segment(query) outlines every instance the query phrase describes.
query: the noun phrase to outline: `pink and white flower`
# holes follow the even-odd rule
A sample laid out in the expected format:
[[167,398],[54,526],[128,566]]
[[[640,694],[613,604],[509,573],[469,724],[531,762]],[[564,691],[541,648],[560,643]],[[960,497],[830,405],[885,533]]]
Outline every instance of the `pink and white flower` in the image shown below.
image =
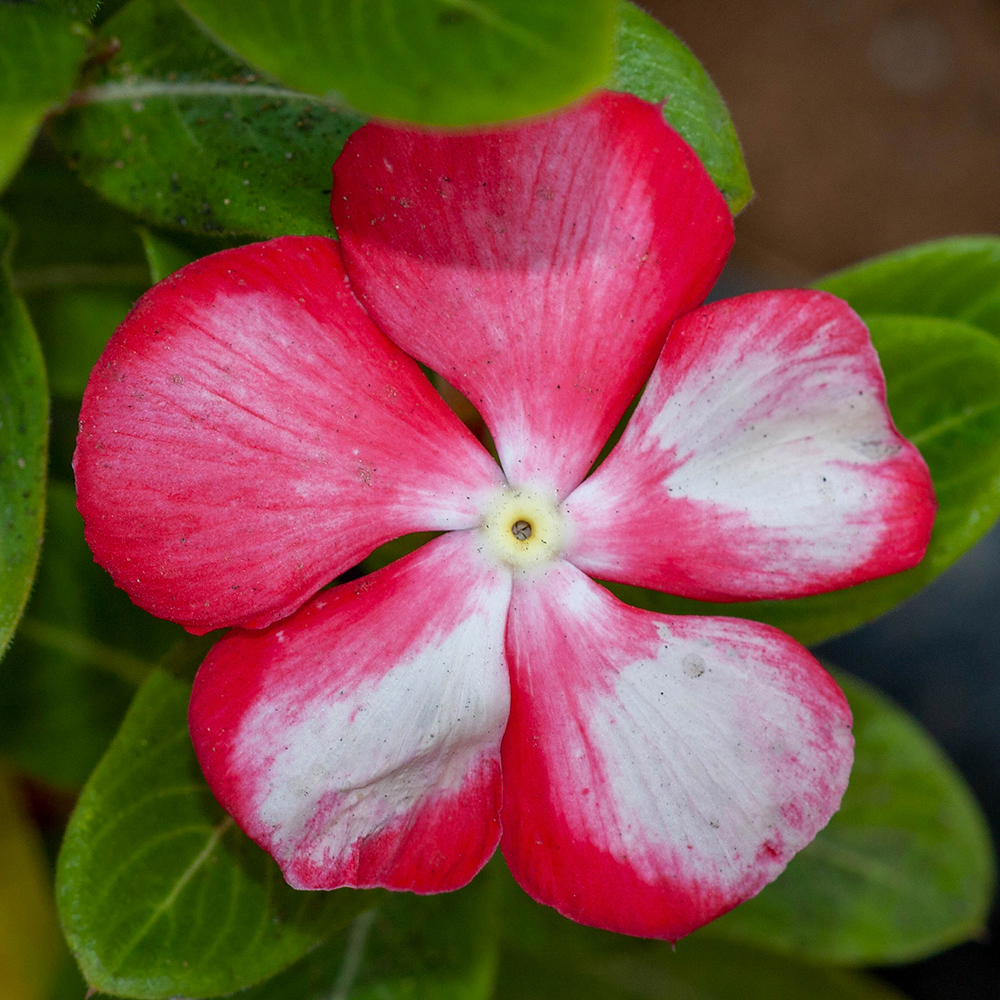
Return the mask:
[[[289,237],[224,252],[193,263],[147,292],[111,340],[86,390],[75,462],[81,510],[94,554],[138,604],[197,633],[233,625],[199,670],[190,710],[191,733],[208,782],[223,805],[299,887],[376,886],[432,893],[465,885],[500,845],[514,876],[533,897],[582,922],[632,934],[676,939],[759,891],[837,810],[851,765],[850,711],[839,689],[804,648],[771,627],[738,619],[664,616],[624,605],[586,574],[715,601],[791,597],[841,587],[912,566],[923,556],[935,507],[925,463],[891,424],[879,364],[863,324],[843,302],[818,291],[764,292],[699,308],[732,246],[732,216],[699,161],[653,106],[627,95],[600,94],[561,115],[487,133],[454,137],[369,124],[354,134],[335,166],[332,210],[341,240]],[[497,443],[499,466],[435,393],[413,358],[436,370],[477,405]],[[415,530],[445,533],[401,560],[358,580],[320,589],[382,543]],[[648,379],[620,443],[588,478],[604,441]]]

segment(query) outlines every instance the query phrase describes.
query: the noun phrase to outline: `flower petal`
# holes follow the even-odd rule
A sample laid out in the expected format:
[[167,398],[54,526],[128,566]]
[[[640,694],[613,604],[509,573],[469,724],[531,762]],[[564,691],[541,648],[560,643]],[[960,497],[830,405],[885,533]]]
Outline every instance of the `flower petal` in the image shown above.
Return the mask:
[[382,887],[427,892],[455,889],[469,881],[494,851],[499,837],[500,778],[499,745],[510,705],[502,634],[511,587],[509,574],[482,564],[469,533],[448,534],[373,575],[320,593],[295,616],[262,632],[234,631],[216,645],[197,674],[190,710],[191,737],[213,794],[253,839],[276,858],[290,884],[297,888]]
[[515,581],[507,634],[512,693],[511,714],[502,747],[504,794],[502,849],[514,876],[531,896],[577,921],[633,935],[676,940],[761,890],[828,821],[844,793],[852,758],[849,708],[839,689],[804,648],[770,626],[734,619],[663,616],[624,605],[565,561],[532,582]]
[[628,95],[603,93],[564,113],[486,133],[447,135],[369,124],[353,134],[334,167],[332,210],[351,280],[373,318],[394,341],[457,386],[481,411],[497,442],[501,462],[512,484],[553,489],[561,498],[583,478],[618,419],[649,374],[672,318],[700,302],[715,280],[732,243],[732,220],[725,203],[692,150],[664,121],[660,108]]
[[866,328],[845,302],[822,292],[797,290],[747,295],[696,310],[676,322],[642,398],[619,443],[599,469],[564,504],[573,537],[565,557],[590,574],[698,599],[729,600],[793,597],[840,588],[911,567],[923,557],[936,509],[929,473],[918,451],[896,432],[886,405],[884,380]]
[[191,264],[147,293],[115,334],[94,371],[84,398],[75,466],[80,508],[94,555],[138,605],[198,633],[226,625],[264,626],[294,611],[314,591],[382,543],[407,532],[470,526],[478,522],[479,496],[503,480],[499,468],[431,388],[417,366],[375,328],[350,292],[335,241],[292,237],[226,251]]

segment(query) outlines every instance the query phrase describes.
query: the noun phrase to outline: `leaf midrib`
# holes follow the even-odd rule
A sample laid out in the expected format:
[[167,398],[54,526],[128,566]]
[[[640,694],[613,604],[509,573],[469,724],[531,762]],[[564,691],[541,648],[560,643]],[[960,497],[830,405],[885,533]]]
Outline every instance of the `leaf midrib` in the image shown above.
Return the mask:
[[228,816],[211,831],[204,847],[177,879],[170,891],[154,909],[150,915],[123,948],[118,959],[111,969],[112,973],[118,970],[141,940],[147,935],[159,919],[168,911],[184,888],[197,872],[208,860],[212,852],[225,834],[234,824],[233,819]]
[[910,442],[919,447],[922,444],[950,430],[976,418],[1000,409],[1000,401],[991,401],[990,403],[968,408],[959,413],[935,422],[919,431],[908,435]]
[[275,99],[300,101],[311,104],[322,103],[317,98],[302,91],[284,88],[266,84],[245,84],[226,81],[166,81],[144,79],[133,82],[113,81],[88,87],[75,95],[72,102],[74,106],[90,104],[128,102],[156,98],[199,97],[264,97]]

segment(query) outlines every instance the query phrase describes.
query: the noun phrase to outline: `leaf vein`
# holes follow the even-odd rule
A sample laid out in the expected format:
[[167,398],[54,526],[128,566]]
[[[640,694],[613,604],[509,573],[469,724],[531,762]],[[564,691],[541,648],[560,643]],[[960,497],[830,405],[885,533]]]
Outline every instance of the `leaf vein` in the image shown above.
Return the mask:
[[233,819],[228,816],[213,829],[204,847],[179,877],[170,892],[154,909],[152,913],[124,947],[119,960],[119,965],[151,930],[156,923],[172,906],[181,892],[191,879],[206,862],[222,837],[234,823]]
[[465,13],[476,19],[484,26],[505,35],[525,47],[548,56],[558,55],[553,47],[540,36],[522,26],[507,20],[475,0],[435,0],[439,4]]
[[909,436],[909,441],[918,446],[942,434],[978,417],[995,411],[1000,410],[1000,402],[994,401],[976,407],[968,408],[961,413],[940,420]]
[[273,99],[292,100],[315,103],[315,98],[300,91],[263,84],[238,84],[225,81],[180,81],[176,82],[145,80],[137,83],[109,82],[88,87],[73,98],[74,105],[126,102],[155,98],[210,97],[236,98],[241,97],[267,97]]

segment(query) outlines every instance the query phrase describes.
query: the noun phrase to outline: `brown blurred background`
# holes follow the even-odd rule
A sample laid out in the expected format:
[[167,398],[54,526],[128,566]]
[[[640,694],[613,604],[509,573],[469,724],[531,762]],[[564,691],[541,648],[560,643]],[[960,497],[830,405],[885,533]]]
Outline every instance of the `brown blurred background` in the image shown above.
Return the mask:
[[728,104],[742,143],[757,197],[738,219],[735,264],[762,274],[762,284],[798,283],[833,269],[906,244],[946,235],[1000,232],[1000,0],[757,0],[707,0],[703,3],[649,0],[643,6],[684,40],[708,70]]
[[[705,65],[728,104],[742,143],[757,197],[736,221],[736,247],[715,294],[729,295],[758,288],[801,284],[826,272],[908,244],[949,235],[1000,232],[1000,0],[688,0],[645,0],[646,9],[681,37]],[[961,767],[990,818],[996,840],[1000,841],[1000,532],[999,526],[923,592],[882,618],[818,649],[823,658],[877,684],[917,716]],[[925,961],[881,973],[914,1000],[1000,1000],[1000,905],[994,910],[992,938],[963,945]]]

